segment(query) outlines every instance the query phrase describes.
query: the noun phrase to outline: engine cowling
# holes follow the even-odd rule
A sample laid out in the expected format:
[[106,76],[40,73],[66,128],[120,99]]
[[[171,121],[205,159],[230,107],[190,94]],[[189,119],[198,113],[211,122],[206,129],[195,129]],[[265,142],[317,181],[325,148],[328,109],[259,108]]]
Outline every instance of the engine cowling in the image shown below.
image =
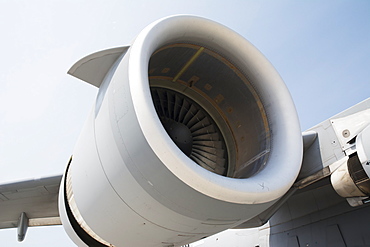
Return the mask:
[[186,244],[238,225],[255,216],[266,209],[287,192],[297,177],[302,159],[302,138],[296,111],[290,95],[280,76],[264,56],[244,38],[224,26],[203,18],[191,16],[175,16],[159,20],[146,27],[137,37],[127,52],[121,55],[108,71],[100,87],[96,103],[78,141],[62,182],[60,197],[60,215],[67,232],[78,245],[99,246],[176,246]]
[[[366,126],[353,138],[354,145],[350,148],[355,151],[348,156],[346,156],[339,162],[341,163],[335,171],[331,175],[331,183],[336,192],[341,196],[347,199],[351,206],[358,206],[363,204],[363,200],[367,201],[370,195],[370,166],[369,168],[370,160],[370,126]],[[360,124],[368,123],[364,121]],[[361,125],[357,125],[361,128]]]

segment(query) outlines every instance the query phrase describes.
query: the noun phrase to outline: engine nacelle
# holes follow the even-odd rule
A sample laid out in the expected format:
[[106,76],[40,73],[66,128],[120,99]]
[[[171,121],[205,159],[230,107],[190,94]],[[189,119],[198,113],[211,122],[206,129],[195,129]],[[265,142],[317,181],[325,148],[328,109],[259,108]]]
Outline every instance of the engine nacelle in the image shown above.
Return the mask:
[[355,152],[348,157],[343,158],[343,164],[336,169],[331,176],[331,182],[334,188],[339,195],[345,198],[352,198],[355,200],[348,200],[352,206],[362,205],[356,202],[361,201],[362,197],[367,199],[370,195],[370,130],[370,126],[367,126],[356,136],[355,141]]
[[270,63],[257,49],[241,36],[220,24],[202,18],[190,16],[174,16],[157,21],[145,28],[137,37],[126,53],[121,55],[108,71],[100,87],[96,103],[79,139],[65,174],[60,195],[60,212],[63,224],[76,244],[92,246],[177,246],[192,242],[240,224],[262,212],[288,191],[297,177],[302,159],[302,138],[297,115],[292,99],[282,79]]

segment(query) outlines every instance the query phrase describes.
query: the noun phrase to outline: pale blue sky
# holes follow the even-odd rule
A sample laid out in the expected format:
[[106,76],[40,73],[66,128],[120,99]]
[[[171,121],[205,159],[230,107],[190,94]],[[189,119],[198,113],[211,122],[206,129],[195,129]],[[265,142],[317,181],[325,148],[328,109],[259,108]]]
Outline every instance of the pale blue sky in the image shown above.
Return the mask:
[[[0,29],[1,33],[0,60],[0,169],[0,183],[62,173],[66,163],[72,153],[75,142],[93,103],[97,90],[91,86],[77,80],[66,74],[69,67],[83,56],[99,50],[129,44],[143,27],[155,20],[172,14],[195,14],[217,21],[238,32],[260,49],[276,68],[286,83],[295,101],[303,130],[308,128],[361,101],[370,96],[370,1],[365,0],[331,1],[314,0],[308,1],[214,1],[189,0],[185,1],[112,1],[40,0],[28,1],[12,1],[0,0]],[[61,227],[30,228],[24,242],[20,244],[16,241],[16,229],[0,230],[0,246],[73,246]]]

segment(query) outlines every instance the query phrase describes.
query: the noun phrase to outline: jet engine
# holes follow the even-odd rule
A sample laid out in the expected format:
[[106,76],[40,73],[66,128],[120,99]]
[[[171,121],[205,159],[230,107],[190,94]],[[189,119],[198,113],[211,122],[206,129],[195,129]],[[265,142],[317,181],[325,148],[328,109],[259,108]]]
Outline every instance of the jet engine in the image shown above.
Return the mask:
[[282,79],[266,58],[251,44],[241,36],[224,26],[203,18],[191,16],[173,16],[156,21],[144,29],[129,47],[118,48],[95,53],[77,62],[71,70],[71,74],[99,87],[97,99],[77,143],[62,181],[59,204],[61,218],[66,231],[78,246],[180,246],[227,229],[237,226],[261,213],[287,192],[297,177],[302,161],[302,138],[296,110],[291,97]]
[[[370,126],[360,126],[368,124],[368,118],[367,121],[363,121],[354,126],[357,126],[361,127],[359,133],[349,142],[351,146],[351,154],[342,158],[338,167],[331,175],[331,182],[333,187],[338,194],[343,197],[346,198],[351,206],[358,206],[368,202],[370,194],[370,177],[369,179],[370,171],[370,142],[369,144],[370,136]],[[344,134],[345,138],[350,133],[348,129]]]

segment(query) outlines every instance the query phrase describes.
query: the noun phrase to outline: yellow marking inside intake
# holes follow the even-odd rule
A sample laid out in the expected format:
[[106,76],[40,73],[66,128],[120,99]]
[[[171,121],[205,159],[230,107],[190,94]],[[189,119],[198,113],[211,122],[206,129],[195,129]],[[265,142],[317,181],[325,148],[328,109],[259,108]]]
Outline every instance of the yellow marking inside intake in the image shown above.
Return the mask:
[[204,47],[200,47],[199,49],[190,59],[183,67],[179,72],[174,78],[172,81],[175,82],[179,79],[182,74],[189,68],[191,64],[193,64],[196,59],[198,58],[205,48]]

